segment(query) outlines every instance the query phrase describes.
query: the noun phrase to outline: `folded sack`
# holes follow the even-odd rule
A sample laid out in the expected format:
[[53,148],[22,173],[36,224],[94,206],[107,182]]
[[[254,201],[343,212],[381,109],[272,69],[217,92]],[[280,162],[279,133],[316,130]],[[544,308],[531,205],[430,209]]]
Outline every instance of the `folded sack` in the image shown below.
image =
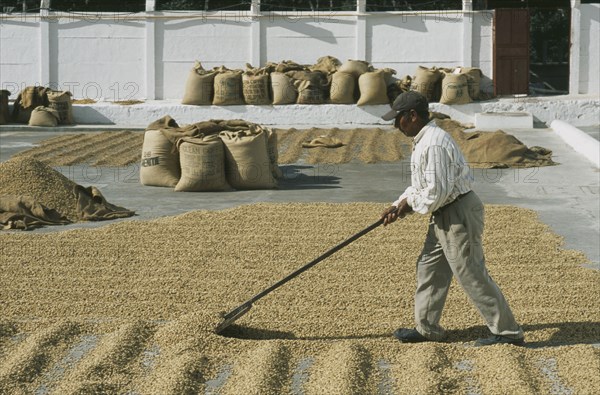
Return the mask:
[[301,144],[303,148],[314,148],[318,147],[331,148],[336,148],[340,147],[344,145],[340,139],[334,137],[326,136],[320,136],[309,141],[305,141]]
[[8,195],[0,196],[0,225],[3,230],[13,229],[28,230],[40,227],[46,225],[62,225],[71,223],[72,222],[55,210],[40,204],[37,200],[30,196]]

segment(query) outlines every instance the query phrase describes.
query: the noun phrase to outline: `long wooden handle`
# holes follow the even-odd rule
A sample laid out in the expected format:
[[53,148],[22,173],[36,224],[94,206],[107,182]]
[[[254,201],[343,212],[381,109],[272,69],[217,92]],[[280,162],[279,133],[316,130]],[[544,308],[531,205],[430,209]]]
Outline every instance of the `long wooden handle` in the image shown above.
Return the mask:
[[243,304],[251,304],[255,302],[281,286],[317,264],[320,262],[364,235],[383,224],[383,218],[337,245],[313,260],[280,280],[268,288],[260,292],[248,300]]

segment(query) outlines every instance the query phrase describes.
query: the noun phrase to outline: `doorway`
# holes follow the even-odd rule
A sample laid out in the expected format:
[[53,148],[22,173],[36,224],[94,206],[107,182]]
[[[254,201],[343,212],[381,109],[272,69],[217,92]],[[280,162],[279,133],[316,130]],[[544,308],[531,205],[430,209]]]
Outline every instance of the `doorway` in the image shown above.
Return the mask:
[[495,10],[493,24],[493,70],[494,92],[496,96],[515,94],[529,94],[529,55],[530,21],[529,8],[501,8]]

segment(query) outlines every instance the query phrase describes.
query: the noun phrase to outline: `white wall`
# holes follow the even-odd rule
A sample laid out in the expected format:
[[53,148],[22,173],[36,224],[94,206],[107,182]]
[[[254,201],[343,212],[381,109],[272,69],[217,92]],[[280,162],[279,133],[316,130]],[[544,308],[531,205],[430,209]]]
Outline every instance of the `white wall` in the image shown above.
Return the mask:
[[100,20],[92,22],[79,20],[61,20],[51,24],[51,42],[56,42],[50,51],[50,84],[71,91],[76,98],[88,98],[97,100],[101,98],[112,101],[141,97],[145,95],[143,67],[145,60],[145,25],[143,21],[126,21]]
[[580,63],[579,93],[587,94],[600,93],[600,4],[581,4]]
[[0,86],[11,91],[13,99],[21,88],[28,85],[45,84],[72,91],[75,98],[104,99],[108,101],[132,99],[178,99],[182,97],[186,78],[195,60],[200,60],[206,69],[222,65],[232,68],[244,68],[246,63],[261,67],[267,61],[291,60],[305,64],[313,64],[320,56],[331,55],[343,61],[349,59],[369,60],[376,67],[390,67],[396,69],[400,78],[408,74],[413,75],[417,66],[471,66],[463,61],[464,26],[469,27],[468,38],[475,46],[470,63],[483,69],[484,74],[491,77],[491,35],[481,33],[490,31],[491,20],[474,12],[472,25],[463,25],[463,12],[437,13],[377,13],[361,15],[352,12],[296,13],[279,14],[267,13],[257,16],[240,11],[211,13],[154,12],[133,14],[106,14],[81,16],[55,13],[44,19],[35,14],[15,15],[0,14]]
[[28,85],[42,84],[40,77],[40,24],[34,20],[30,21],[12,20],[2,20],[0,15],[0,89],[6,89],[12,92],[17,92]]
[[350,16],[343,16],[335,17],[330,14],[324,13],[321,18],[308,15],[303,17],[289,15],[280,17],[276,16],[260,18],[261,30],[261,60],[263,64],[267,61],[278,62],[282,60],[291,60],[303,64],[314,64],[320,56],[333,56],[343,61],[350,59],[356,59],[356,44],[357,40],[356,17]]
[[[259,67],[267,61],[291,60],[312,65],[320,56],[331,55],[343,61],[350,59],[368,60],[376,67],[391,67],[397,71],[397,77],[413,75],[417,66],[479,66],[484,73],[483,90],[492,91],[492,11],[465,13],[458,11],[441,12],[337,13],[289,13],[282,15],[267,13],[255,16],[245,11],[209,13],[187,12],[122,14],[76,15],[55,13],[44,19],[35,14],[15,15],[0,14],[0,88],[11,90],[13,100],[19,90],[27,85],[48,84],[71,90],[76,98],[104,99],[109,101],[132,99],[180,99],[182,95],[187,75],[195,60],[200,60],[206,69],[222,65],[232,68],[244,68],[247,62]],[[581,40],[579,76],[579,93],[599,93],[599,4],[581,5]]]
[[199,59],[206,70],[223,65],[229,68],[245,68],[245,63],[250,61],[250,51],[251,41],[249,35],[249,22],[221,19],[167,19],[157,19],[155,36],[156,42],[156,95],[158,99],[183,97],[185,83],[187,76],[195,61]]

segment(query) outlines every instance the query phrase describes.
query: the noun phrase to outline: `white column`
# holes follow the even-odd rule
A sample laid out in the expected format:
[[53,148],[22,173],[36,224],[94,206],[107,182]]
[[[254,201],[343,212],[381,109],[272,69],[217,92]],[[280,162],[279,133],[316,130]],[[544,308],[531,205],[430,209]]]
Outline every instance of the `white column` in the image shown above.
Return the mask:
[[250,22],[250,26],[251,32],[250,36],[251,60],[250,62],[253,67],[261,67],[261,52],[262,46],[261,33],[260,0],[251,0],[250,16],[251,14]]
[[[156,99],[156,67],[155,24],[155,20],[151,18],[146,18],[145,23],[146,28],[145,39],[145,54],[146,58],[145,65],[145,70],[146,100],[152,100]],[[153,13],[155,10],[155,0],[146,0],[146,13]]]
[[370,59],[366,59],[367,57],[367,27],[366,0],[357,0],[357,4],[356,33],[356,41],[355,56],[357,60],[366,60],[370,61]]
[[473,34],[473,7],[472,0],[462,0],[463,21],[462,25],[463,29],[463,39],[462,62],[462,66],[467,67],[471,67],[473,59],[472,58]]
[[40,0],[40,21],[39,36],[40,44],[39,46],[40,50],[39,54],[40,60],[40,80],[39,82],[41,86],[49,86],[50,82],[50,27],[48,18],[49,14],[48,10],[50,1],[48,0]]
[[580,76],[580,47],[581,25],[581,12],[580,8],[581,4],[581,0],[571,0],[571,26],[570,39],[571,43],[570,52],[569,90],[569,94],[579,94]]

